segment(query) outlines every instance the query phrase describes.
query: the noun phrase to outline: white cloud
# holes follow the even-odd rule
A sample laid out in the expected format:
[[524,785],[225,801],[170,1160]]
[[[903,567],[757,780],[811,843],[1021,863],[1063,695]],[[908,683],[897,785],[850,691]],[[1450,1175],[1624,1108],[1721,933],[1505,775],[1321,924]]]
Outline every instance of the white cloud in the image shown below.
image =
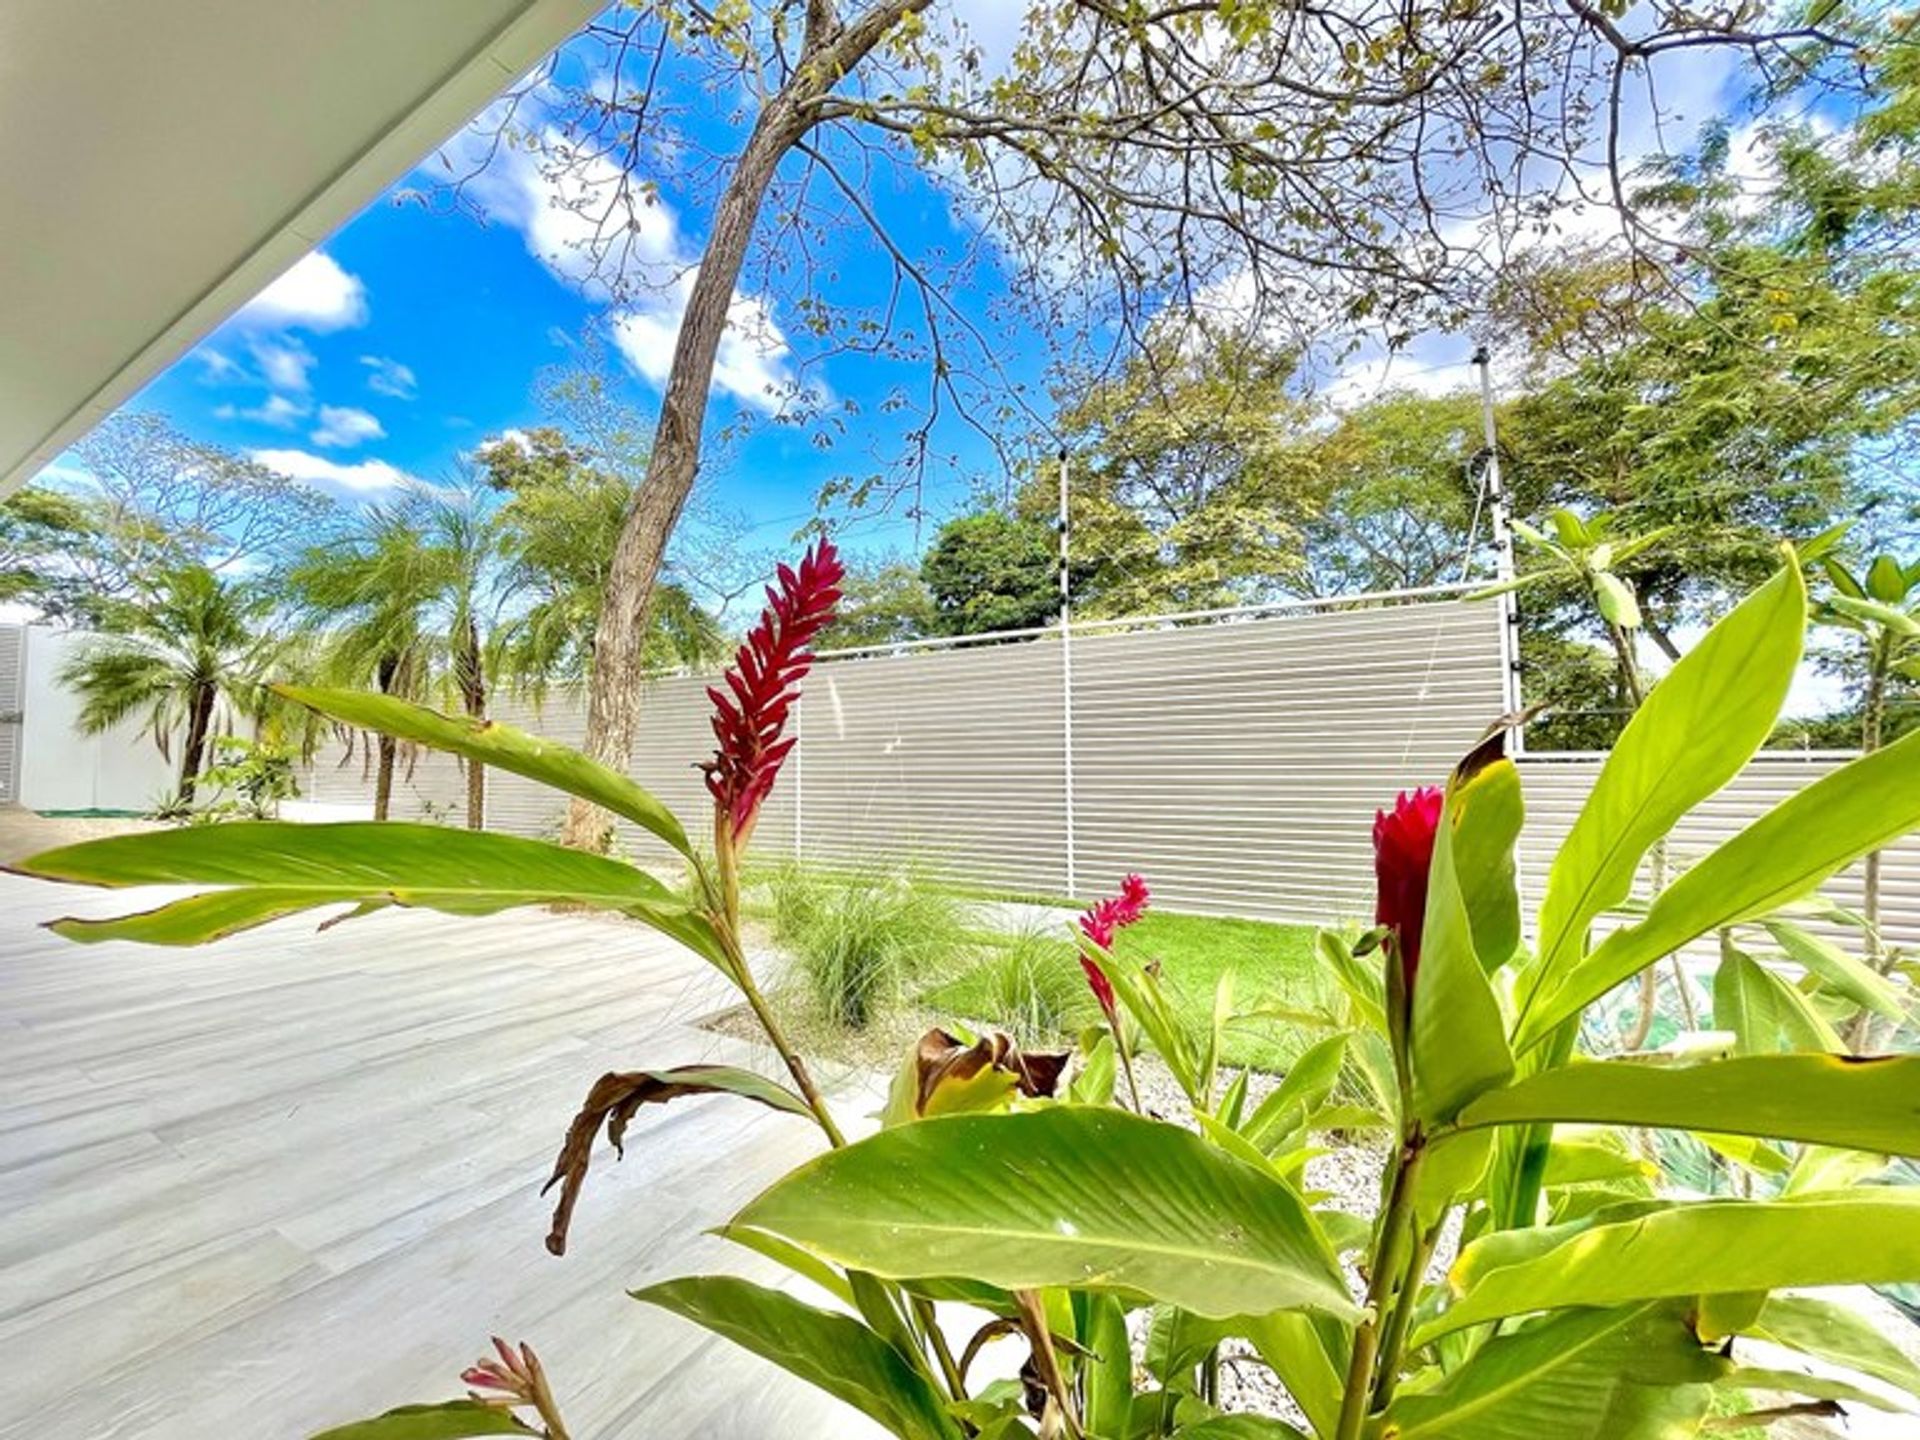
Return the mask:
[[389,357],[372,355],[362,355],[359,362],[371,371],[366,380],[368,388],[379,394],[399,399],[413,399],[417,391],[417,377],[411,367]]
[[[603,157],[582,158],[557,174],[543,167],[539,156],[522,149],[502,149],[462,189],[490,220],[519,229],[529,251],[557,278],[599,301],[616,300],[608,282],[616,272],[621,285],[610,323],[617,346],[635,373],[655,387],[663,387],[670,371],[674,345],[697,272],[698,258],[684,241],[676,212],[641,181],[626,177],[618,164]],[[796,386],[791,347],[765,298],[735,295],[716,361],[712,386],[767,414],[779,410]],[[449,161],[464,174],[480,161],[485,138],[501,117],[489,112],[448,146]]]
[[224,420],[246,420],[281,428],[290,428],[311,412],[310,404],[275,393],[257,407],[242,408],[229,404],[218,407],[214,412],[216,418]]
[[369,460],[347,464],[304,451],[292,449],[253,450],[251,457],[253,461],[287,477],[309,483],[361,493],[389,490],[418,483],[412,476],[385,461]]
[[[795,390],[796,378],[790,362],[791,347],[764,300],[736,295],[730,307],[727,326],[720,341],[713,376],[713,387],[766,414],[779,410]],[[615,345],[634,372],[656,387],[665,387],[678,335],[696,274],[689,271],[671,291],[616,312],[610,324]]]
[[249,348],[267,384],[277,390],[305,391],[309,385],[309,372],[317,362],[313,354],[298,340],[289,337],[276,340],[262,338],[250,342]]
[[321,333],[366,324],[369,315],[364,284],[324,252],[316,250],[306,255],[238,313],[237,322],[262,329],[302,328]]
[[319,411],[319,423],[309,437],[314,443],[326,447],[351,447],[369,440],[383,438],[386,432],[378,419],[370,413],[360,408],[322,405]]
[[531,438],[522,428],[509,427],[480,441],[474,448],[474,454],[483,455],[493,450],[504,446],[516,448],[530,454],[533,449]]
[[201,346],[193,352],[192,358],[202,366],[202,381],[212,384],[222,384],[242,379],[245,374],[244,367],[223,352],[211,346]]

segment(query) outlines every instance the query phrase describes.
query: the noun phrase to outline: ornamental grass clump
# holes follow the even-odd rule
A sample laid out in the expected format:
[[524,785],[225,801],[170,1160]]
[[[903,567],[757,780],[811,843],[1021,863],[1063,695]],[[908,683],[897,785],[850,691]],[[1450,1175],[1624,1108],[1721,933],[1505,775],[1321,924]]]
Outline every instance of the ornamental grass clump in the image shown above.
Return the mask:
[[[1634,895],[1635,872],[1681,819],[1724,787],[1764,743],[1792,683],[1808,618],[1796,556],[1678,660],[1626,726],[1551,866],[1537,908],[1523,921],[1513,855],[1525,819],[1520,779],[1497,726],[1436,787],[1403,794],[1375,820],[1376,926],[1353,942],[1329,928],[1315,952],[1338,993],[1293,1068],[1256,1104],[1242,1074],[1223,1084],[1219,1042],[1237,1014],[1224,983],[1207,1034],[1181,1024],[1154,963],[1113,942],[1148,902],[1136,877],[1067,930],[1102,1013],[1071,1056],[942,1026],[904,1055],[877,1130],[850,1143],[769,1005],[740,945],[738,870],[755,818],[790,749],[783,730],[839,577],[826,545],[781,579],[726,688],[715,687],[714,859],[701,860],[680,822],[632,781],[538,738],[369,695],[294,688],[286,693],[335,719],[544,781],[643,827],[686,858],[697,883],[680,895],[623,862],[513,837],[411,826],[243,824],[100,840],[35,857],[24,873],[94,885],[193,884],[222,887],[118,919],[56,921],[69,937],[195,944],[314,905],[425,905],[464,915],[542,902],[601,908],[651,924],[715,966],[741,992],[782,1062],[779,1076],[721,1066],[641,1068],[600,1076],[564,1135],[550,1182],[561,1190],[548,1246],[560,1254],[601,1133],[618,1148],[639,1107],[714,1092],[770,1107],[818,1130],[822,1150],[751,1201],[718,1232],[791,1267],[813,1298],[726,1275],[673,1278],[633,1292],[818,1385],[903,1440],[1298,1440],[1673,1440],[1863,1407],[1920,1408],[1920,1367],[1821,1287],[1920,1280],[1920,1195],[1888,1173],[1887,1156],[1920,1157],[1920,1055],[1849,1055],[1824,1013],[1846,1005],[1908,1013],[1912,989],[1834,945],[1789,938],[1825,880],[1920,824],[1920,732],[1833,769],[1645,896]],[[1716,1025],[1657,1055],[1580,1055],[1581,1016],[1620,985],[1700,940],[1720,940]],[[503,1347],[464,1399],[387,1413],[338,1437],[566,1433],[529,1355]],[[1698,1135],[1753,1173],[1755,1198],[1702,1200],[1665,1192],[1620,1136],[1631,1130]],[[1389,1139],[1376,1213],[1343,1213],[1305,1177],[1327,1138],[1363,1127]],[[1290,1416],[1221,1413],[1218,1358],[1225,1344],[1287,1392]],[[1115,1084],[1135,1046],[1156,1052],[1186,1098],[1181,1124],[1155,1119]],[[986,1379],[978,1357],[990,1345],[1018,1355],[1020,1383]],[[1761,966],[1741,948],[1759,930],[1775,936],[1784,960]],[[1453,1229],[1461,1247],[1442,1277],[1429,1276],[1441,1234]],[[1822,1362],[1822,1378],[1779,1367],[1778,1346]]]

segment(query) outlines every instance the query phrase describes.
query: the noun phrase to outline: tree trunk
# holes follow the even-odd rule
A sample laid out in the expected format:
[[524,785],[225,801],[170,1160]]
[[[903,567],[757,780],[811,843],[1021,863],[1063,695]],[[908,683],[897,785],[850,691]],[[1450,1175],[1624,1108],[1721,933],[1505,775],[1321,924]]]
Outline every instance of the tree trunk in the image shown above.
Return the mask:
[[178,792],[179,802],[189,805],[195,799],[197,778],[202,768],[217,693],[211,684],[196,685],[189,702],[188,728],[183,749]]
[[[474,620],[469,615],[463,618],[459,639],[460,652],[456,664],[457,677],[465,713],[475,720],[485,720],[487,694],[478,633]],[[471,830],[483,830],[485,818],[485,766],[469,758],[466,762],[466,827]]]
[[[647,471],[618,538],[597,623],[583,748],[589,757],[623,774],[627,771],[639,713],[645,633],[654,588],[668,543],[698,474],[702,433],[716,357],[759,208],[782,157],[807,128],[795,99],[783,91],[762,114],[719,203],[707,246],[682,320]],[[605,850],[612,834],[608,812],[577,798],[571,804],[562,837],[564,844],[580,849]]]
[[[397,742],[391,735],[379,734],[376,738],[377,760],[373,812],[375,822],[389,819],[397,753]],[[394,694],[399,675],[401,663],[399,655],[389,654],[381,657],[376,666],[376,682],[382,694]]]
[[[707,245],[682,319],[646,474],[617,542],[597,624],[583,748],[589,757],[624,774],[628,769],[639,712],[644,643],[653,591],[667,546],[698,473],[703,427],[717,353],[758,213],[781,161],[816,121],[818,105],[886,36],[905,15],[925,10],[932,0],[879,0],[843,26],[830,0],[809,0],[801,58],[792,76],[762,111],[715,211]],[[576,798],[570,807],[562,838],[565,845],[592,850],[605,849],[613,835],[608,813]]]

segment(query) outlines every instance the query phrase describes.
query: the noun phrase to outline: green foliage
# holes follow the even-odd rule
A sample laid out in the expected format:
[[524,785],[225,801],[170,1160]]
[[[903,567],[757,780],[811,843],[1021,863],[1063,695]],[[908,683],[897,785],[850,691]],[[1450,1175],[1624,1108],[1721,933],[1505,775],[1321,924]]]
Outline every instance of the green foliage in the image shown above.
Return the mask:
[[[1057,1106],[1003,1115],[958,1115],[894,1128],[806,1163],[744,1208],[740,1222],[773,1232],[842,1264],[898,1279],[960,1274],[1008,1290],[1066,1285],[1163,1299],[1214,1319],[1302,1306],[1339,1318],[1354,1314],[1331,1251],[1295,1190],[1180,1129],[1102,1107]],[[959,1181],[936,1199],[927,1192],[934,1176]]]
[[921,564],[921,576],[934,601],[933,628],[937,634],[950,636],[1039,628],[1058,617],[1057,541],[1047,526],[994,509],[951,519],[942,526]]
[[852,560],[847,577],[841,582],[842,598],[833,624],[822,634],[822,650],[884,646],[914,640],[938,633],[934,597],[916,564],[894,556]]
[[238,818],[264,820],[278,818],[280,802],[298,794],[292,754],[283,745],[224,735],[213,740],[214,763],[199,776],[201,785],[214,791],[212,799],[200,806],[195,818],[212,819]]
[[278,643],[261,634],[271,603],[259,587],[222,579],[201,565],[167,570],[155,578],[150,596],[122,616],[123,628],[90,640],[68,657],[58,678],[80,698],[79,724],[85,734],[99,734],[126,720],[139,719],[164,756],[180,745],[178,798],[190,804],[215,728],[231,728],[236,719],[265,719],[275,707],[264,686],[276,661]]
[[[1142,1439],[1286,1433],[1272,1417],[1222,1415],[1210,1398],[1215,1347],[1238,1336],[1293,1392],[1317,1440],[1521,1440],[1549,1427],[1606,1440],[1677,1440],[1743,1417],[1749,1391],[1861,1404],[1853,1380],[1805,1380],[1745,1363],[1754,1338],[1837,1360],[1855,1375],[1913,1389],[1912,1367],[1844,1314],[1779,1290],[1909,1281],[1920,1269],[1920,1191],[1886,1172],[1885,1156],[1920,1153],[1913,1058],[1843,1057],[1832,1014],[1910,1005],[1905,973],[1879,974],[1805,930],[1812,888],[1866,850],[1920,825],[1908,740],[1879,750],[1793,795],[1647,899],[1631,893],[1639,863],[1753,754],[1782,703],[1808,618],[1799,566],[1792,560],[1655,685],[1605,766],[1553,865],[1528,948],[1516,943],[1513,845],[1522,821],[1517,781],[1495,738],[1474,749],[1450,778],[1436,824],[1423,913],[1353,943],[1323,931],[1313,954],[1327,987],[1312,997],[1259,997],[1255,1023],[1288,1016],[1323,1033],[1257,1105],[1243,1077],[1221,1086],[1221,1061],[1240,1014],[1225,982],[1202,1008],[1179,996],[1200,977],[1151,951],[1157,914],[1123,927],[1111,952],[1081,940],[1113,989],[1077,1077],[1005,1037],[925,1036],[900,1074],[955,1104],[893,1106],[881,1131],[849,1145],[748,970],[738,932],[738,852],[722,851],[682,896],[621,862],[524,840],[406,826],[222,826],[96,841],[29,860],[25,872],[96,885],[179,883],[216,888],[122,919],[58,922],[72,936],[187,944],[321,904],[423,904],[462,914],[564,900],[619,911],[692,946],[740,988],[794,1081],[639,1070],[604,1077],[571,1127],[560,1167],[576,1188],[600,1125],[617,1140],[635,1106],[718,1085],[810,1112],[830,1147],[749,1202],[724,1232],[852,1303],[833,1314],[739,1280],[679,1279],[642,1294],[842,1396],[899,1436],[1034,1436],[1022,1394],[967,1378],[974,1347],[951,1345],[935,1300],[962,1300],[991,1316],[983,1336],[1023,1335],[1044,1428],[1092,1435],[1092,1417]],[[795,871],[774,880],[774,917],[827,1011],[856,1025],[965,936],[953,901],[898,875],[831,876]],[[1605,991],[1716,932],[1725,953],[1717,993],[1737,1035],[1694,1038],[1682,1053],[1602,1059],[1576,1053],[1582,1012]],[[1342,1215],[1302,1187],[1317,1137],[1366,1124],[1391,1126],[1378,1216]],[[1649,1130],[1680,1137],[1761,1197],[1700,1200],[1660,1191],[1624,1134]],[[1156,1048],[1190,1103],[1185,1125],[1146,1117],[1115,1075],[1139,1041]],[[354,713],[415,740],[466,752],[486,735],[387,701]],[[502,755],[579,793],[602,778],[509,738]],[[1740,948],[1765,934],[1805,973],[1797,983]],[[1427,1279],[1436,1243],[1457,1222],[1465,1244],[1441,1283]],[[1126,1314],[1148,1308],[1146,1380],[1133,1373]],[[1368,1287],[1357,1300],[1339,1257],[1351,1251]],[[1365,1106],[1340,1093],[1350,1075],[1367,1091]]]
[[953,896],[912,870],[871,869],[837,872],[794,864],[777,869],[771,880],[775,940],[793,961],[799,983],[814,1008],[832,1024],[860,1030],[898,1002],[908,981],[919,975],[949,971],[969,936],[964,908]]
[[1071,1034],[1097,1018],[1097,1010],[1078,963],[1074,947],[1065,939],[1063,929],[1028,926],[1003,939],[982,937],[979,959],[964,976],[925,995],[923,1003],[949,1014],[974,1017],[1005,1027],[1025,1044],[1052,1041]]

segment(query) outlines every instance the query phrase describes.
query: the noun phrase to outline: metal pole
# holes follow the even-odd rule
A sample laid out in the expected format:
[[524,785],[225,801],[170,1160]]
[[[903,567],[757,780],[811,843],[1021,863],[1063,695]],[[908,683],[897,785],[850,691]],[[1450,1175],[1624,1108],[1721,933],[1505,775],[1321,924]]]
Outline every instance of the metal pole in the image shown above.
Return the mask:
[[[1479,368],[1486,466],[1484,476],[1495,555],[1496,581],[1503,585],[1512,581],[1516,572],[1513,538],[1500,468],[1488,347],[1482,343],[1475,351],[1471,362]],[[1500,619],[1503,707],[1510,714],[1518,713],[1522,707],[1516,597],[1512,591],[1503,591],[1497,598]],[[1516,749],[1524,748],[1523,734],[1516,730],[1511,740]]]
[[1076,829],[1073,730],[1073,694],[1069,552],[1069,452],[1063,447],[1059,453],[1059,498],[1058,503],[1060,622],[1062,667],[1064,808],[1065,812],[1065,865],[1068,896],[1076,895],[1078,889],[1075,838]]

